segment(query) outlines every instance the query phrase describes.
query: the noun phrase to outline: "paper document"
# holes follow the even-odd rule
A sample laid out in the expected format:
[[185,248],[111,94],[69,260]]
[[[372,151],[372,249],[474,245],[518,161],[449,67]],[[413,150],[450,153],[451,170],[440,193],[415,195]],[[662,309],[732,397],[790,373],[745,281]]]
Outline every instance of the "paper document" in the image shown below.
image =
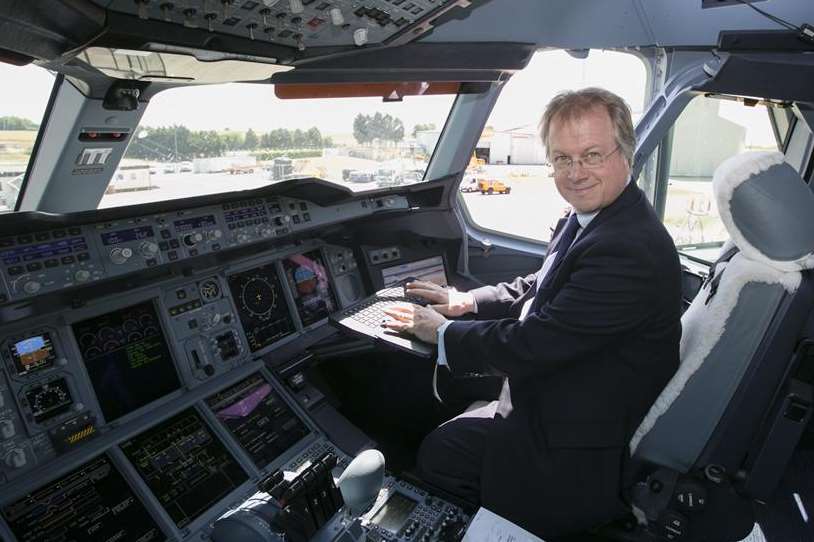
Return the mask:
[[463,538],[462,542],[543,542],[543,540],[504,518],[482,507],[477,512]]

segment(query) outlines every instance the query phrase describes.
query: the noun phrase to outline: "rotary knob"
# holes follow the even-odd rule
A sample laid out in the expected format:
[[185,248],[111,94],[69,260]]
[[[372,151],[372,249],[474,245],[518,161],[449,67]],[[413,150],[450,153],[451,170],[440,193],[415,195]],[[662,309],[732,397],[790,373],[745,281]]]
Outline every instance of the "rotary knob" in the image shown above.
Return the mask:
[[240,232],[242,233],[238,233],[237,238],[238,243],[245,243],[249,241],[249,237],[246,233]]
[[186,246],[192,247],[204,240],[203,235],[199,232],[195,232],[193,233],[187,234],[183,237],[183,241]]
[[24,450],[20,448],[15,448],[6,456],[5,461],[6,465],[11,468],[21,468],[25,466],[27,462],[27,458]]
[[157,244],[153,242],[149,241],[143,241],[139,246],[139,251],[142,256],[147,259],[154,258],[158,253],[159,249]]
[[273,235],[273,231],[271,228],[267,227],[262,227],[264,228],[260,228],[258,234],[262,237],[270,237]]
[[35,280],[30,280],[25,282],[23,286],[23,291],[28,294],[36,294],[41,288],[41,283]]
[[125,263],[132,257],[133,253],[132,249],[128,247],[114,247],[110,252],[109,256],[112,263],[116,265],[121,265]]
[[4,420],[0,420],[0,435],[4,439],[10,439],[14,437],[16,433],[13,421],[6,419],[2,419]]
[[89,280],[91,276],[91,274],[88,270],[84,269],[78,269],[74,274],[74,280],[78,283],[83,283]]
[[222,236],[222,231],[218,229],[216,229],[207,232],[207,239],[210,240],[217,240],[221,238]]

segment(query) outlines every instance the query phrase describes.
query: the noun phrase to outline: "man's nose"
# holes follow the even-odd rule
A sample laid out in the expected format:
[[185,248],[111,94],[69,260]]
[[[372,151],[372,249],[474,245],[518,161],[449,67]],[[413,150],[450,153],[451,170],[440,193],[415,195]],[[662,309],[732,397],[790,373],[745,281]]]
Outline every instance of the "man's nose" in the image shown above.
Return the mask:
[[581,161],[579,160],[574,160],[571,164],[567,171],[569,179],[579,179],[584,177],[585,169]]

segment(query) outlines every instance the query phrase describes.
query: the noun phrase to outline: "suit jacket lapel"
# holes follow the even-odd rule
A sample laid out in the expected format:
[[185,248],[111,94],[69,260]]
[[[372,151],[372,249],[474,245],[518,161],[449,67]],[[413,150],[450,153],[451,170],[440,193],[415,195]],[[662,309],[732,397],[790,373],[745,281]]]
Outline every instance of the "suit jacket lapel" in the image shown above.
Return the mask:
[[[602,223],[625,208],[638,202],[643,197],[643,193],[639,190],[635,182],[631,180],[622,193],[612,204],[601,210],[575,240],[572,246],[583,240]],[[560,270],[565,259],[564,257],[553,267],[549,271],[540,283],[539,274],[535,285],[539,284],[536,290],[535,298],[529,312],[534,312],[538,310],[540,305],[548,301],[552,292],[550,286]],[[561,232],[566,219],[561,219],[555,231],[555,236]],[[550,247],[555,246],[553,239]],[[558,236],[555,241],[559,242]]]

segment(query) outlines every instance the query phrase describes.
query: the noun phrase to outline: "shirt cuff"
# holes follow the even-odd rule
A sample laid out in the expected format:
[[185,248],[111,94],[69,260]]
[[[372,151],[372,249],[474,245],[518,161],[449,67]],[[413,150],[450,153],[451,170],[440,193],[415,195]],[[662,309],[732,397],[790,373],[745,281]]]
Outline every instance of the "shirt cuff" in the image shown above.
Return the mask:
[[472,307],[472,312],[477,314],[477,306],[474,295],[470,292],[462,292],[458,291],[454,288],[450,288],[448,291],[449,305],[454,306],[460,305],[468,302]]
[[440,366],[450,367],[446,358],[446,354],[444,344],[444,332],[453,322],[448,320],[441,325],[437,330],[438,353],[437,364]]

